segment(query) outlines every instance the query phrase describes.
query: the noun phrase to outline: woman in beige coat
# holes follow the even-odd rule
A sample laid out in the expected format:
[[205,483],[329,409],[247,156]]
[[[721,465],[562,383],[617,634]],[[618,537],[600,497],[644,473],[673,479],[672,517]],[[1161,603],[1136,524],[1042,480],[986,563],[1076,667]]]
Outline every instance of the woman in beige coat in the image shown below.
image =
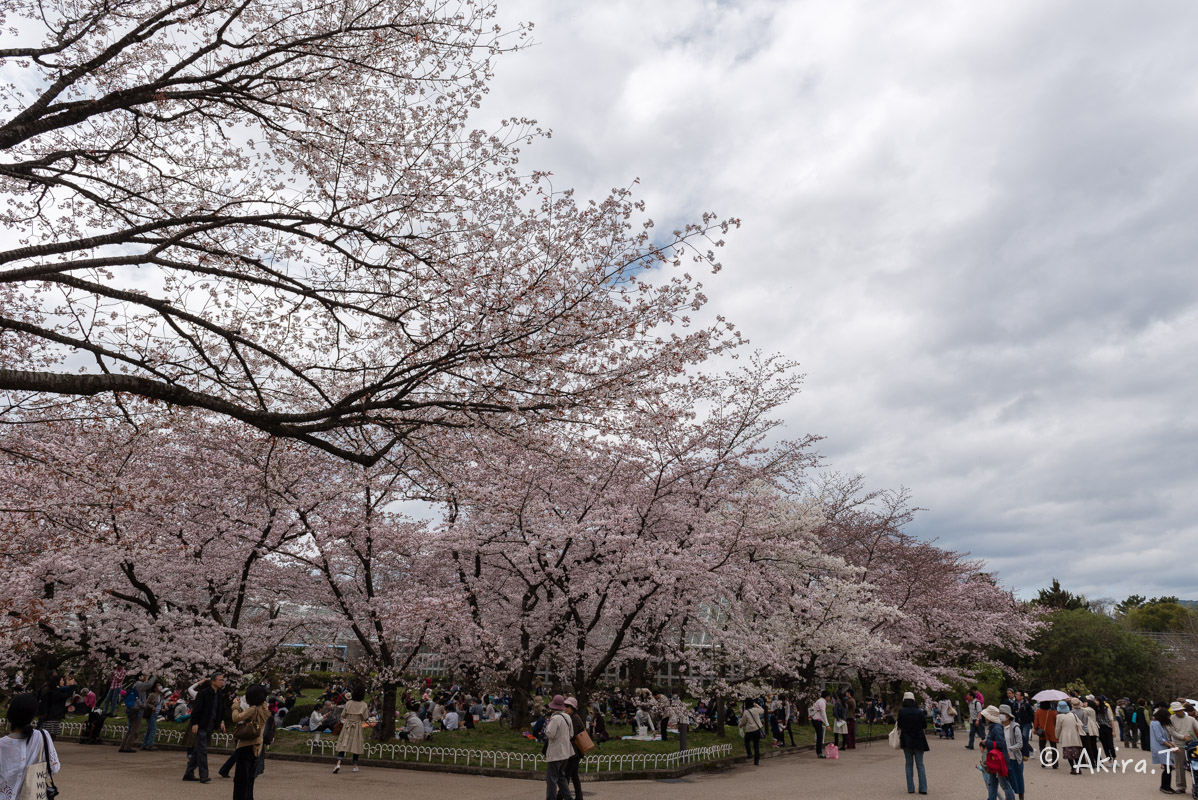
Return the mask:
[[1081,774],[1076,765],[1080,759],[1082,750],[1082,724],[1080,718],[1070,710],[1070,705],[1064,701],[1060,701],[1055,723],[1058,745],[1071,770],[1071,774]]
[[254,684],[247,688],[244,700],[245,709],[239,706],[232,712],[236,740],[234,786],[234,800],[253,800],[253,791],[257,768],[258,758],[263,746],[263,735],[270,712],[266,704],[267,692],[262,684]]
[[364,701],[366,687],[359,685],[352,690],[352,699],[346,703],[342,718],[342,728],[337,741],[337,762],[333,772],[338,773],[341,767],[341,763],[347,752],[353,755],[353,772],[359,772],[358,764],[360,755],[364,752],[364,745],[362,731],[369,712],[368,706]]

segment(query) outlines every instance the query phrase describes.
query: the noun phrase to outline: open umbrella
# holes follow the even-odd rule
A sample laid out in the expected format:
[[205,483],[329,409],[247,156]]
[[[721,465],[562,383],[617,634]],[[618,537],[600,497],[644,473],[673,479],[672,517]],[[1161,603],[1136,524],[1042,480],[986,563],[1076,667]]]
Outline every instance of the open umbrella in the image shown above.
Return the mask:
[[1047,701],[1052,702],[1063,700],[1068,700],[1070,696],[1066,693],[1058,690],[1043,690],[1032,697],[1033,701],[1038,702],[1043,702]]

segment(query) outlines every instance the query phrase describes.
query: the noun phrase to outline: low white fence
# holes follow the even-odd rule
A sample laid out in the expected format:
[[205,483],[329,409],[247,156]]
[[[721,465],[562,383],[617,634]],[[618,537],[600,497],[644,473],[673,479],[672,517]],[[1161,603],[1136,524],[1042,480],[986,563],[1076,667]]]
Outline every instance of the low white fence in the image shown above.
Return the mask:
[[[545,767],[545,758],[538,754],[406,744],[382,744],[366,741],[364,755],[368,758],[536,771]],[[688,764],[712,761],[727,757],[732,753],[732,744],[719,744],[669,753],[595,754],[586,756],[580,763],[581,772],[656,770],[674,769]],[[308,741],[310,754],[331,755],[336,754],[336,739],[315,738]],[[185,736],[185,731],[158,728],[154,742],[166,744],[181,744]],[[77,738],[83,735],[85,722],[62,722],[61,738]],[[128,726],[111,724],[103,726],[101,738],[118,741],[124,738]],[[210,737],[210,745],[216,748],[233,748],[234,742],[232,734],[215,732]],[[0,734],[9,731],[8,720],[0,717]]]
[[[155,734],[155,743],[168,744],[181,744],[185,736],[185,731],[172,729],[158,728]],[[60,727],[60,738],[77,738],[82,737],[87,724],[83,722],[61,722]],[[122,741],[128,730],[127,725],[107,724],[101,730],[101,739]],[[235,739],[230,733],[212,732],[209,745],[215,748],[233,748]],[[6,718],[0,718],[0,733],[7,733],[10,727]],[[144,735],[144,731],[139,735],[139,739]]]
[[[365,744],[365,757],[370,758],[510,769],[533,770],[544,768],[545,760],[541,754],[534,754],[407,744],[381,744],[369,742]],[[597,754],[588,755],[580,763],[581,772],[589,772],[674,769],[687,764],[717,760],[731,755],[732,744],[720,744],[712,746],[671,753]],[[336,754],[336,741],[331,739],[311,739],[309,743],[310,754],[332,755]]]

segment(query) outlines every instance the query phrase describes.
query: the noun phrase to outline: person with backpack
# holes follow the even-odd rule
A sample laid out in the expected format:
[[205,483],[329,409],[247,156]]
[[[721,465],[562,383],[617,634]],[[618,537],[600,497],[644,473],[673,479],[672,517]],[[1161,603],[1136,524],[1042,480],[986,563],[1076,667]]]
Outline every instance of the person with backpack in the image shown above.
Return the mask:
[[236,766],[234,777],[234,800],[253,800],[253,788],[258,769],[258,760],[263,751],[263,737],[271,714],[266,704],[267,690],[262,684],[254,684],[247,688],[245,696],[238,708],[233,711],[232,716],[234,727]]
[[11,730],[8,734],[0,737],[0,787],[9,792],[0,796],[15,798],[20,796],[27,773],[36,771],[39,764],[47,774],[49,784],[53,785],[52,775],[60,772],[60,761],[51,737],[43,730],[34,729],[33,721],[38,709],[39,699],[30,693],[20,693],[11,698],[6,715]]
[[138,680],[126,693],[124,700],[128,723],[126,734],[118,751],[122,753],[130,753],[134,752],[139,741],[141,725],[144,715],[149,689],[154,682],[146,681],[143,673]]
[[969,739],[965,749],[974,749],[975,745],[975,739],[981,732],[982,721],[980,715],[982,709],[981,694],[974,686],[967,694],[966,698],[969,717]]
[[982,760],[983,772],[987,776],[988,800],[996,800],[998,789],[1002,789],[1005,800],[1015,800],[1015,793],[1010,780],[1010,756],[999,710],[993,706],[988,706],[980,712],[978,725],[980,729],[979,734],[984,734],[982,745]]
[[1025,790],[1024,773],[1023,736],[1021,728],[1014,716],[1015,712],[1010,705],[1004,704],[999,706],[1000,717],[1004,735],[1007,745],[1008,778],[1013,789],[1019,800],[1023,800]]
[[905,763],[905,774],[908,793],[916,792],[915,774],[918,773],[918,792],[926,796],[928,789],[924,761],[924,753],[930,750],[926,736],[927,715],[925,711],[919,707],[912,692],[905,692],[896,719],[896,726],[899,731],[899,746],[903,750]]
[[568,714],[564,696],[554,695],[549,705],[549,716],[544,728],[545,747],[544,752],[547,766],[546,781],[546,800],[557,800],[560,796],[564,800],[574,800],[568,775],[568,760],[574,755],[573,738],[573,723]]

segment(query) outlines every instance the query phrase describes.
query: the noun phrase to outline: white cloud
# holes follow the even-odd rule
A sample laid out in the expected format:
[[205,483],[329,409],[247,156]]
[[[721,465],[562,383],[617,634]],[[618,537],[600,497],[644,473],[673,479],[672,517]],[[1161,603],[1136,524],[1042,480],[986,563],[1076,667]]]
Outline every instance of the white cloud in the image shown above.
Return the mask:
[[533,20],[538,47],[501,60],[487,113],[536,116],[555,137],[525,152],[525,165],[554,170],[556,183],[592,197],[639,177],[652,214],[668,227],[710,209],[745,220],[723,255],[726,271],[707,280],[712,312],[726,314],[761,348],[802,360],[808,385],[789,413],[792,431],[826,434],[822,449],[841,470],[864,471],[875,485],[908,485],[925,512],[917,531],[988,559],[1025,596],[1057,576],[1067,588],[1097,596],[1172,593],[1194,597],[1190,552],[1198,542],[1198,276],[1192,263],[1198,248],[1198,153],[1197,8],[1179,0],[1147,4],[1032,0],[998,3],[616,1],[585,4],[503,0],[503,21]]

